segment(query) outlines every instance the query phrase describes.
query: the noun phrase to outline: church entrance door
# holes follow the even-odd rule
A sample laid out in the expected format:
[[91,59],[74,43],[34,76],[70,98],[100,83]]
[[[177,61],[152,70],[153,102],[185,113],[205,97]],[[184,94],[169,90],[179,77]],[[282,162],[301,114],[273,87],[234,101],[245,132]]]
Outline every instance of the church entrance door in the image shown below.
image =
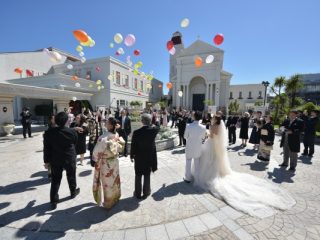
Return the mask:
[[198,111],[202,111],[204,110],[204,106],[205,94],[193,94],[192,110]]

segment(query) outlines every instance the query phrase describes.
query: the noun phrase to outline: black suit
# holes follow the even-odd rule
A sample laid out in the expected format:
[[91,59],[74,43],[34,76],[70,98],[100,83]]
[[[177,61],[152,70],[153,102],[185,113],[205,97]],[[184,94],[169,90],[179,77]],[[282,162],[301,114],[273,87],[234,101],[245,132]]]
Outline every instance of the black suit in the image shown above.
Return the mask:
[[159,128],[151,127],[147,126],[143,126],[143,127],[133,132],[131,147],[130,158],[134,160],[134,165],[136,177],[135,178],[135,196],[140,197],[141,195],[141,179],[144,175],[143,193],[144,197],[150,195],[151,190],[150,185],[150,175],[151,171],[155,172],[157,169],[157,157],[155,141],[156,136],[159,132]]
[[58,193],[62,177],[63,168],[67,173],[67,178],[71,195],[75,193],[76,187],[76,151],[75,146],[77,142],[77,134],[75,130],[70,128],[62,127],[55,127],[57,128],[52,128],[45,132],[44,137],[44,162],[50,164],[52,171],[52,177],[50,195],[50,201],[53,203],[57,203],[59,199]]
[[127,116],[126,115],[124,123],[123,125],[122,117],[122,115],[119,119],[121,126],[122,131],[120,131],[124,133],[123,134],[122,136],[125,141],[125,147],[123,152],[124,156],[127,156],[127,143],[128,137],[131,133],[131,119]]
[[[305,118],[304,123],[305,127],[303,143],[304,143],[304,153],[305,155],[309,154],[311,157],[314,153],[314,145],[316,133],[316,127],[318,123],[319,119],[316,117],[311,117],[306,119]],[[308,151],[309,149],[309,153]]]
[[31,125],[32,121],[31,120],[32,114],[28,111],[23,111],[20,115],[22,119],[21,118],[21,122],[23,127],[23,134],[24,138],[26,138],[26,134],[28,130],[28,136],[31,137]]
[[238,121],[238,118],[234,116],[235,117],[229,116],[227,121],[226,126],[228,129],[229,144],[230,143],[231,143],[235,144],[236,140],[236,125]]

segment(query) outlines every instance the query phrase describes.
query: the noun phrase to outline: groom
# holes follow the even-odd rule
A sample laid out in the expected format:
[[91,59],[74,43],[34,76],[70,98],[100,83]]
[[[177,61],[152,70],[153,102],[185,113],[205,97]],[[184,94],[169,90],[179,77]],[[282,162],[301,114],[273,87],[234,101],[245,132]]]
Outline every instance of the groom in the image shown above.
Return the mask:
[[190,183],[192,179],[191,168],[192,159],[194,159],[194,164],[195,172],[197,172],[199,167],[199,160],[201,153],[201,147],[202,143],[206,136],[206,127],[200,124],[199,122],[202,117],[202,113],[200,111],[196,111],[194,114],[194,122],[188,125],[187,126],[185,132],[184,137],[186,140],[186,147],[185,151],[186,155],[186,167],[184,181],[188,183]]

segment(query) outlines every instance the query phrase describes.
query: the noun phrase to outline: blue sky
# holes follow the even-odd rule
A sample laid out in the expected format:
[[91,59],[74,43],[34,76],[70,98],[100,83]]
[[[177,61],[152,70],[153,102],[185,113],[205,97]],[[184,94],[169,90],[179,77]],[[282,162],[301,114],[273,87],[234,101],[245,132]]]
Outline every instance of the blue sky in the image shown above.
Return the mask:
[[[2,0],[1,4],[0,27],[0,52],[14,51],[33,50],[51,46],[76,54],[75,48],[78,44],[71,32],[76,29],[84,29],[96,42],[96,46],[85,50],[86,57],[90,58],[113,55],[117,49],[110,49],[109,44],[113,39],[114,34],[118,32],[124,35],[131,33],[136,36],[137,41],[135,46],[128,49],[131,56],[135,48],[140,49],[141,55],[137,58],[131,58],[135,61],[141,60],[144,64],[143,70],[147,72],[153,70],[156,77],[166,83],[169,77],[169,55],[166,49],[166,43],[177,29],[182,32],[184,44],[188,46],[200,36],[200,39],[212,44],[212,39],[216,33],[224,33],[225,41],[220,47],[225,51],[224,64],[224,69],[234,74],[231,83],[235,84],[244,83],[257,83],[265,80],[272,81],[277,76],[282,75],[289,76],[296,73],[315,73],[320,72],[320,0],[219,0],[139,0],[131,1],[93,0],[89,1],[79,0],[57,0],[53,1],[35,0],[30,1],[16,0]],[[180,22],[183,18],[189,18],[190,24],[188,28],[181,29]]]

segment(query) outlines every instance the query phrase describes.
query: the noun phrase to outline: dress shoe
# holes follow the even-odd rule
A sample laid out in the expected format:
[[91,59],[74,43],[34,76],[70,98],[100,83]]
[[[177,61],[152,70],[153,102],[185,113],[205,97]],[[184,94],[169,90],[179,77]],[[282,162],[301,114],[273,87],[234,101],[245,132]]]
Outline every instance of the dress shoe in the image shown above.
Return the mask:
[[313,154],[311,154],[307,155],[311,158],[313,157]]
[[288,167],[288,165],[281,163],[283,164],[278,165],[281,167]]
[[307,152],[303,152],[302,155],[303,156],[307,156],[309,154]]
[[79,196],[80,191],[80,188],[79,188],[75,189],[76,190],[72,193],[71,194],[71,199],[75,198],[78,194]]
[[189,183],[191,183],[191,181],[184,178],[183,177],[184,182]]
[[49,203],[51,204],[51,209],[54,210],[57,208],[57,204],[58,203],[54,202]]
[[296,169],[292,167],[291,168],[290,166],[289,171],[295,171]]

